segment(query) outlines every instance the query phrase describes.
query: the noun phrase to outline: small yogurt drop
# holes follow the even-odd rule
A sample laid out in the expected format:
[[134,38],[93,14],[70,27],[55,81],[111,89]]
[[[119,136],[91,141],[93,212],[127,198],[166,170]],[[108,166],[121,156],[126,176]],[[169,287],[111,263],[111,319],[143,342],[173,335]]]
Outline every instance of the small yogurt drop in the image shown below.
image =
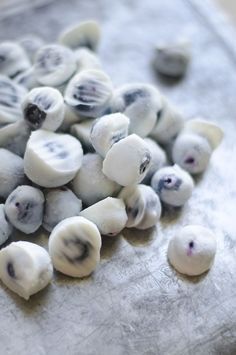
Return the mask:
[[189,41],[184,40],[173,43],[167,43],[163,45],[157,45],[156,49],[154,61],[154,68],[160,73],[167,76],[176,78],[184,75],[187,69],[191,58],[190,49],[190,45]]
[[0,251],[0,278],[2,281],[9,289],[25,299],[28,300],[30,296],[38,292],[47,286],[52,281],[53,271],[52,264],[49,255],[45,249],[33,243],[22,241],[14,242]]
[[103,174],[102,169],[103,160],[98,154],[94,153],[89,153],[84,155],[81,168],[79,170],[72,182],[72,189],[78,197],[82,200],[85,205],[89,206],[107,197],[112,196],[117,194],[121,188],[117,183],[109,179]]
[[112,146],[115,143],[128,136],[128,129],[130,121],[128,117],[123,114],[119,113],[115,113],[113,114],[105,115],[95,121],[91,129],[90,136],[92,144],[97,153],[104,157],[105,157],[108,151]]
[[155,125],[162,108],[162,103],[161,96],[159,92],[154,86],[146,84],[139,83],[135,84],[128,84],[121,87],[115,90],[112,101],[112,112],[120,112],[126,115],[130,120],[129,133],[135,133],[141,137],[145,137],[151,132]]
[[45,196],[45,204],[43,222],[43,226],[47,231],[51,232],[56,225],[63,220],[67,218],[79,215],[82,208],[82,203],[80,199],[78,199],[76,195],[68,188],[64,186],[63,187],[46,191]]
[[170,262],[176,270],[183,274],[191,276],[196,276],[201,274],[207,271],[212,266],[214,259],[216,251],[217,246],[215,236],[209,229],[199,225],[189,225],[184,227],[171,239],[169,243],[167,255]]
[[60,43],[71,48],[72,49],[76,49],[80,47],[84,47],[89,49],[95,51],[98,45],[100,38],[100,32],[101,32],[99,24],[95,21],[93,20],[89,20],[91,21],[85,21],[78,24],[74,25],[63,31],[59,37],[59,43]]
[[171,206],[178,207],[184,205],[191,196],[194,187],[194,183],[192,178],[187,172],[182,169],[177,165],[173,165],[175,166],[170,166],[162,168],[156,172],[152,178],[151,183],[152,188],[156,191],[162,201],[167,204]]
[[65,91],[64,99],[66,104],[73,109],[79,114],[87,117],[91,117],[96,118],[102,115],[107,108],[109,104],[110,100],[112,96],[113,88],[112,83],[110,79],[103,71],[99,70],[91,69],[87,69],[89,70],[84,70],[75,75],[70,81]]
[[23,184],[25,179],[24,172],[24,164],[23,159],[15,154],[14,154],[7,150],[2,148],[0,148],[0,160],[1,164],[0,173],[0,198],[5,199],[6,199],[13,190],[19,185]]
[[159,111],[158,117],[155,126],[151,132],[150,137],[159,143],[164,144],[172,143],[183,127],[183,123],[184,121],[182,116],[180,112],[172,105],[168,102],[166,98],[162,97],[162,110]]
[[108,197],[102,200],[91,206],[81,211],[80,215],[86,218],[96,224],[101,234],[104,235],[114,236],[118,234],[125,226],[127,221],[127,217],[125,205],[122,199],[116,198]]
[[27,234],[33,233],[41,226],[43,218],[44,201],[45,201],[43,193],[37,188],[25,185],[17,187],[8,197],[5,204],[5,212],[8,219],[13,226],[17,229]]
[[59,223],[53,230],[49,238],[49,253],[52,259],[53,265],[57,270],[66,275],[74,277],[84,277],[90,275],[96,268],[100,260],[101,236],[98,229],[95,224],[83,217],[70,217]]
[[140,184],[123,188],[121,192],[118,197],[124,201],[128,218],[126,225],[126,227],[130,228],[132,227],[143,230],[152,227],[159,221],[161,214],[161,204],[159,198],[151,187],[144,185]]
[[13,230],[13,228],[12,226],[7,219],[5,213],[5,208],[4,204],[0,204],[0,246],[6,242],[10,236]]
[[56,89],[49,87],[40,87],[32,90],[26,95],[22,103],[22,109],[24,118],[28,125],[33,129],[38,129],[40,128],[48,130],[53,131],[57,130],[62,123],[64,118],[64,101],[63,97],[60,92]]
[[17,43],[12,41],[5,41],[0,43],[0,56],[1,60],[0,65],[0,73],[10,77],[12,78],[21,72],[28,69],[31,65],[28,57],[26,53],[22,47]]
[[66,184],[74,178],[82,163],[83,151],[80,142],[75,138],[67,134],[62,134],[46,131],[41,129],[32,133],[26,147],[24,158],[24,170],[29,179],[40,186],[47,187],[58,187]]
[[68,81],[71,77],[76,71],[77,67],[74,55],[72,51],[68,48],[57,44],[52,44],[41,47],[35,56],[34,65],[35,75],[38,82],[42,85],[55,87],[59,87]]
[[122,186],[127,186],[135,184],[141,182],[147,173],[151,163],[152,158],[150,150],[144,140],[135,134],[132,134],[121,140],[113,145],[108,152],[103,162],[103,173],[110,179],[116,182]]

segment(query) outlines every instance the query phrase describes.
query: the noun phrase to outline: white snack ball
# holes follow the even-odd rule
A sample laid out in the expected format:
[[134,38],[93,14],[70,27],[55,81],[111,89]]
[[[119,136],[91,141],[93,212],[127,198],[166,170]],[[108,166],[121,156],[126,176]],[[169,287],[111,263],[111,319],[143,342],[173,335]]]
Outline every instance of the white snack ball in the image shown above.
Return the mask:
[[43,39],[38,36],[30,34],[28,34],[18,40],[18,43],[23,47],[29,58],[32,62],[33,62],[35,54],[44,44],[45,43]]
[[39,185],[45,187],[58,187],[66,184],[74,178],[82,163],[83,151],[80,142],[75,138],[67,134],[60,134],[40,129],[32,133],[26,147],[24,158],[24,167],[25,173],[31,181]]
[[135,133],[141,137],[145,137],[151,132],[155,125],[159,114],[162,108],[162,103],[161,96],[158,90],[154,86],[146,84],[140,83],[134,84],[128,84],[121,87],[115,90],[112,102],[112,112],[121,112],[125,114],[130,120],[129,133]]
[[92,144],[97,153],[98,153],[103,157],[105,157],[107,153],[114,143],[115,143],[128,136],[128,129],[130,121],[128,117],[121,113],[115,113],[113,114],[105,115],[95,121],[91,129],[90,136]]
[[114,236],[118,234],[126,225],[127,219],[127,215],[124,202],[118,198],[108,197],[102,200],[91,206],[81,211],[80,215],[86,218],[96,224],[101,234],[104,235]]
[[103,71],[99,70],[91,69],[87,69],[89,70],[84,70],[75,75],[69,82],[64,94],[65,103],[81,115],[88,117],[97,117],[102,115],[105,111],[109,105],[112,96],[113,88],[112,83],[110,79]]
[[20,119],[15,122],[10,124],[4,125],[4,126],[0,128],[0,147],[4,148],[22,157],[24,154],[27,142],[30,136],[31,132],[30,128],[29,127],[23,119]]
[[213,263],[216,251],[217,244],[216,239],[214,235],[209,229],[199,225],[189,225],[184,227],[170,240],[167,253],[169,261],[178,272],[191,276],[195,276],[200,275],[210,269]]
[[81,47],[86,47],[90,49],[91,50],[96,50],[98,43],[100,39],[100,27],[99,25],[96,21],[92,20],[88,20],[90,21],[85,21],[78,24],[72,26],[62,32],[59,37],[59,43],[60,43],[73,49],[75,49]]
[[170,166],[162,168],[155,173],[151,181],[151,186],[156,192],[159,196],[162,201],[167,204],[172,206],[179,207],[183,205],[191,197],[194,186],[193,180],[189,174],[177,165],[173,165],[175,166]]
[[179,133],[183,127],[184,121],[182,116],[180,112],[172,105],[168,102],[166,98],[162,97],[162,109],[159,113],[158,118],[154,127],[149,136],[159,143],[163,144],[167,144],[172,142],[173,140]]
[[64,186],[60,188],[50,190],[45,193],[45,205],[43,221],[43,226],[47,231],[51,232],[56,225],[63,220],[67,218],[79,215],[82,208],[82,203],[71,190]]
[[45,201],[43,193],[38,189],[34,187],[26,185],[21,185],[16,188],[8,197],[5,203],[5,212],[8,219],[13,226],[17,229],[27,234],[33,233],[41,226],[43,218],[44,203]]
[[103,162],[103,173],[110,179],[116,182],[122,186],[127,186],[131,185],[136,184],[142,181],[146,174],[150,166],[151,162],[151,153],[145,141],[138,136],[133,134],[125,138],[114,144],[108,152]]
[[140,184],[123,188],[121,192],[118,197],[122,199],[126,206],[126,210],[128,218],[126,225],[126,227],[130,228],[132,227],[143,230],[152,227],[159,221],[161,214],[161,205],[159,197],[151,187],[144,185]]
[[118,193],[121,187],[115,182],[110,180],[103,174],[102,169],[103,160],[98,154],[94,153],[88,153],[83,156],[82,166],[76,175],[72,183],[72,189],[78,197],[82,200],[85,205],[89,206],[107,197]]
[[10,77],[13,77],[19,73],[29,68],[31,64],[25,51],[24,50],[18,43],[10,41],[5,41],[0,43],[0,56],[1,60],[0,65],[0,73]]
[[208,165],[213,151],[211,146],[206,138],[196,134],[188,132],[179,135],[176,139],[173,145],[172,150],[172,157],[173,161],[187,171],[192,174],[196,174],[201,173],[205,171]]
[[57,130],[62,123],[64,118],[64,113],[65,109],[63,96],[61,94],[57,89],[49,87],[40,87],[31,90],[25,97],[22,103],[22,109],[24,118],[28,125],[33,129],[39,129],[39,128],[48,130],[53,131]]
[[75,59],[74,54],[69,48],[56,44],[52,44],[41,47],[35,56],[34,65],[35,74],[36,78],[40,84],[47,86],[59,87],[68,81],[75,72],[77,68]]
[[167,76],[176,78],[184,75],[188,67],[191,58],[190,51],[190,42],[181,40],[174,43],[168,43],[161,45],[157,45],[154,61],[154,66],[157,71],[162,74]]
[[14,81],[3,75],[0,75],[0,125],[5,124],[12,123],[16,121],[22,117],[21,107],[21,103],[23,99],[27,92],[25,88],[15,83]]
[[11,234],[13,230],[13,228],[12,226],[7,219],[5,213],[5,208],[4,204],[0,204],[0,246],[5,243]]
[[53,265],[57,270],[66,275],[74,277],[84,277],[90,275],[96,268],[100,260],[101,236],[98,229],[94,223],[82,217],[70,217],[59,223],[53,230],[49,238],[49,253],[52,259]]
[[77,66],[77,71],[79,72],[83,70],[90,69],[99,69],[99,71],[102,67],[101,63],[98,57],[94,52],[87,48],[80,48],[76,50],[75,49],[74,54]]
[[70,133],[74,136],[80,141],[82,145],[85,150],[90,152],[94,152],[94,150],[90,137],[90,132],[95,120],[93,119],[87,119],[87,120],[74,124],[70,127]]
[[6,149],[0,148],[0,160],[1,164],[0,175],[0,198],[6,199],[13,190],[19,185],[23,184],[25,179],[24,172],[24,163],[22,158],[17,155],[12,153]]
[[152,158],[151,162],[150,167],[145,177],[142,181],[142,183],[147,184],[149,184],[150,181],[155,172],[167,164],[167,158],[166,153],[153,139],[149,138],[144,138],[144,140],[150,150]]
[[21,241],[14,242],[0,251],[0,278],[2,281],[9,289],[25,299],[28,300],[30,296],[38,292],[47,286],[51,282],[53,275],[53,270],[50,258],[46,250],[38,245],[29,242]]

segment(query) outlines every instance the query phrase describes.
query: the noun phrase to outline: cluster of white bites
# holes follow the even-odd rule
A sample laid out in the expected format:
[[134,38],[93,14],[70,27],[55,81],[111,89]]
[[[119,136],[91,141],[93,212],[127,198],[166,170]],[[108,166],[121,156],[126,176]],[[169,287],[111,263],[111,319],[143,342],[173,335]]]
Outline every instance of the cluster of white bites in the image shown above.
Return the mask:
[[209,229],[202,226],[196,225],[189,225],[184,227],[170,240],[168,250],[168,258],[170,262],[175,268],[179,272],[188,275],[192,276],[196,276],[201,274],[207,271],[211,266],[214,260],[215,255],[216,251],[216,239],[213,233]]
[[[42,227],[51,234],[49,238],[49,256],[46,251],[37,245],[25,242],[12,243],[0,252],[0,278],[11,289],[26,299],[47,285],[52,277],[52,264],[58,271],[73,277],[89,276],[96,268],[100,259],[101,235],[116,236],[125,228],[147,229],[159,222],[164,206],[182,207],[191,196],[194,184],[190,175],[206,170],[212,151],[219,145],[223,135],[221,129],[209,122],[197,119],[184,122],[183,114],[162,95],[154,85],[136,82],[115,87],[103,67],[96,53],[100,38],[100,27],[96,21],[87,21],[70,27],[59,36],[58,43],[50,44],[36,36],[26,36],[15,42],[6,41],[0,44],[0,247],[10,238],[14,238],[13,229],[29,234],[36,232]],[[173,47],[160,50],[156,63],[159,71],[170,76],[181,76],[188,65],[188,56],[184,47]]]

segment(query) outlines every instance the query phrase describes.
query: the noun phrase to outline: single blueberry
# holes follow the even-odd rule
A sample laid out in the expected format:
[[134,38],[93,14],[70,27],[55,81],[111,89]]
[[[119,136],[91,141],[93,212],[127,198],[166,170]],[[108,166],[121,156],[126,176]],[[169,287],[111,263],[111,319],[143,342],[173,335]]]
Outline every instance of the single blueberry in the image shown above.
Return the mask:
[[8,262],[7,267],[7,271],[10,277],[15,278],[16,277],[14,268],[12,263],[10,262]]
[[92,245],[87,241],[82,241],[77,238],[75,238],[73,239],[65,240],[63,241],[65,246],[69,248],[74,248],[78,250],[78,255],[74,257],[71,257],[69,256],[65,253],[63,253],[63,255],[67,260],[68,261],[73,264],[75,263],[79,263],[86,259],[89,255],[89,252],[92,247]]

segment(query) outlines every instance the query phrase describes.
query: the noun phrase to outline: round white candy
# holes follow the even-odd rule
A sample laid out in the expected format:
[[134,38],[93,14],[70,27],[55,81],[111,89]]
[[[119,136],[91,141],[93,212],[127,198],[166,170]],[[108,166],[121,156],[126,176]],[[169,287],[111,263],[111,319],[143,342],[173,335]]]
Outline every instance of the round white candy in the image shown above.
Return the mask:
[[207,228],[197,225],[189,225],[184,227],[170,240],[168,248],[168,258],[170,262],[178,272],[188,275],[193,276],[199,275],[207,271],[211,267],[214,260],[215,255],[217,246],[215,237],[213,233]]
[[162,144],[167,144],[172,142],[175,137],[176,137],[183,127],[183,118],[179,111],[172,105],[163,97],[162,98],[162,110],[160,111],[159,112],[157,120],[154,128],[151,132],[149,136],[158,142]]
[[127,186],[131,185],[136,184],[142,181],[146,174],[150,166],[151,160],[151,153],[145,141],[136,135],[133,134],[125,138],[114,144],[108,152],[103,162],[103,173],[110,179],[116,182],[122,186]]
[[146,136],[151,132],[155,125],[159,114],[162,108],[162,103],[161,96],[158,90],[154,87],[146,84],[139,83],[137,84],[131,84],[125,85],[117,89],[114,93],[112,104],[112,112],[121,112],[125,114],[130,120],[129,132],[134,133],[142,137]]
[[45,201],[43,193],[37,188],[26,185],[22,185],[17,187],[8,197],[5,203],[5,212],[8,219],[15,228],[27,234],[33,233],[41,226],[43,218],[44,201]]
[[49,238],[49,253],[52,259],[53,264],[56,269],[64,274],[74,277],[84,277],[89,275],[94,271],[100,260],[101,236],[98,229],[94,223],[82,217],[70,217],[59,223],[53,230]]
[[150,138],[144,138],[145,143],[147,144],[152,156],[150,167],[145,177],[142,181],[142,183],[147,184],[149,184],[150,181],[155,172],[167,164],[167,157],[165,152],[155,141]]
[[0,43],[0,56],[1,60],[0,65],[0,73],[9,76],[9,77],[13,77],[19,73],[29,68],[30,66],[30,62],[26,53],[22,47],[17,43],[9,41],[5,41]]
[[92,144],[97,153],[98,153],[103,157],[105,157],[108,151],[112,146],[115,143],[128,136],[128,132],[129,122],[130,122],[129,118],[123,114],[119,113],[115,113],[113,114],[105,115],[95,121],[91,129],[90,136]]
[[106,199],[102,200],[91,206],[81,211],[80,215],[86,218],[96,224],[101,234],[106,235],[113,236],[118,234],[125,227],[127,220],[127,216],[125,206],[123,200],[117,198],[107,197]]
[[35,244],[23,241],[10,243],[10,245],[0,251],[0,278],[5,285],[11,290],[27,300],[28,300],[30,296],[38,292],[47,286],[52,279],[53,274],[53,270],[50,258],[46,250],[43,248]]
[[110,79],[104,72],[100,70],[91,69],[89,70],[84,70],[75,75],[69,82],[64,94],[65,103],[76,111],[81,115],[88,117],[97,117],[103,114],[107,108],[109,104],[112,94],[113,87]]
[[159,221],[161,214],[161,204],[159,198],[151,187],[144,185],[140,184],[123,188],[121,192],[118,197],[122,199],[126,206],[126,210],[128,218],[126,225],[126,227],[130,228],[132,227],[143,230],[152,227]]
[[3,75],[0,75],[0,125],[9,123],[13,123],[22,117],[21,104],[22,101],[27,92],[25,88],[15,83],[14,81]]
[[82,208],[82,203],[71,190],[64,186],[57,189],[48,190],[45,194],[45,205],[43,221],[43,226],[47,231],[51,232],[52,230],[58,223],[67,218],[79,215]]
[[0,198],[2,198],[6,199],[13,190],[19,185],[23,184],[25,179],[24,172],[24,163],[22,158],[17,155],[12,153],[9,151],[5,149],[0,148],[0,160],[1,164],[0,173]]
[[24,167],[25,173],[28,177],[31,180],[37,184],[44,187],[56,187],[64,185],[74,178],[82,163],[83,151],[80,142],[75,138],[66,134],[60,134],[43,130],[37,130],[31,134],[30,138],[27,144],[24,159]]
[[205,171],[209,163],[212,152],[212,148],[206,138],[191,132],[182,133],[178,136],[173,145],[172,150],[172,157],[173,161],[187,171],[192,174],[196,174],[201,173]]
[[11,224],[7,221],[5,213],[4,204],[0,204],[0,246],[7,241],[7,240],[11,234],[13,230],[13,228]]
[[177,165],[162,168],[155,173],[151,181],[151,185],[158,195],[163,202],[169,205],[177,207],[182,206],[191,196],[194,186],[193,180],[189,174]]
[[69,48],[56,44],[50,44],[42,47],[36,54],[34,63],[35,75],[39,83],[43,85],[48,86],[58,87],[67,82],[75,72],[77,68],[75,58],[73,52]]
[[121,187],[115,182],[110,180],[103,174],[102,169],[103,159],[97,154],[93,153],[89,153],[84,155],[81,168],[80,169],[72,182],[72,189],[78,197],[82,200],[84,204],[89,206],[107,197],[115,194],[119,191]]
[[40,128],[48,130],[53,131],[57,130],[63,121],[65,108],[64,107],[64,101],[63,97],[60,92],[56,89],[49,87],[39,87],[31,90],[25,97],[22,103],[22,109],[24,118],[28,125],[33,129],[38,129]]
[[98,43],[100,39],[100,29],[99,24],[95,21],[91,20],[89,21],[85,21],[79,24],[75,25],[72,26],[67,29],[60,35],[59,40],[60,43],[73,49],[75,49],[79,47],[86,47],[90,49],[91,50],[96,50]]

